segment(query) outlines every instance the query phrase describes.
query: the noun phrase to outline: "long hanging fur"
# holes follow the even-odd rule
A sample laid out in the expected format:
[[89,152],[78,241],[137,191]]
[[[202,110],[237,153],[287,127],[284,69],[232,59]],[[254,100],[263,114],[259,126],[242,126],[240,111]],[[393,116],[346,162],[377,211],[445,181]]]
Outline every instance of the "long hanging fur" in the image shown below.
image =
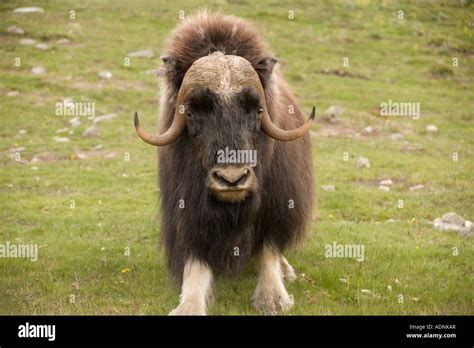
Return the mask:
[[[220,203],[210,199],[204,184],[205,173],[191,151],[190,140],[185,130],[175,142],[159,149],[159,186],[161,191],[162,235],[169,270],[176,280],[181,280],[186,259],[190,257],[198,258],[207,262],[215,274],[234,274],[244,266],[252,255],[259,251],[265,242],[282,252],[301,238],[311,218],[314,199],[313,167],[309,134],[292,142],[277,142],[262,133],[258,151],[259,161],[256,172],[260,193],[241,203]],[[241,56],[250,62],[258,74],[264,88],[268,109],[274,123],[284,129],[295,129],[305,120],[278,69],[275,59],[258,33],[248,22],[235,17],[201,12],[184,20],[171,34],[164,63],[165,72],[161,83],[160,116],[159,128],[161,132],[169,127],[173,119],[177,95],[184,75],[194,61],[215,51]],[[184,209],[179,205],[184,202]]]

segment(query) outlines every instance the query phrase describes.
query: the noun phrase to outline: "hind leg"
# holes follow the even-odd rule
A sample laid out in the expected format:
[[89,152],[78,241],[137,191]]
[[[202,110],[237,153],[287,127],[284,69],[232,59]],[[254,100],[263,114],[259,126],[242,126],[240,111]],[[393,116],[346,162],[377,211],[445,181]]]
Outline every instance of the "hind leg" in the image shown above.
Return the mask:
[[284,279],[290,282],[294,282],[296,280],[296,276],[295,272],[293,268],[288,262],[286,258],[282,255],[280,255],[280,266],[282,274]]

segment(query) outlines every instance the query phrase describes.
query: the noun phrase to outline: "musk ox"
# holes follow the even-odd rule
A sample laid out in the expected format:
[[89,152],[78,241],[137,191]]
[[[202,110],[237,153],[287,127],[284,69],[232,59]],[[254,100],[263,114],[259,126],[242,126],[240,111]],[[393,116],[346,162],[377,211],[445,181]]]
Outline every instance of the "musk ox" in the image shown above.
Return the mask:
[[[282,253],[301,238],[311,218],[314,199],[311,148],[309,131],[315,112],[314,106],[309,118],[305,119],[288,87],[279,71],[277,61],[255,29],[248,22],[235,17],[201,12],[186,19],[171,33],[166,55],[161,57],[163,63],[158,134],[150,134],[140,128],[137,114],[135,114],[135,128],[141,139],[152,145],[158,146],[159,185],[161,193],[161,234],[170,273],[181,285],[180,303],[170,314],[206,314],[206,307],[214,280],[220,275],[235,275],[255,255],[258,272],[258,282],[253,298],[254,307],[272,313],[290,308],[293,303],[284,286],[283,279],[291,281],[296,277],[294,271]],[[254,151],[258,160],[251,166],[241,155]],[[223,153],[232,153],[225,162],[221,157]]]

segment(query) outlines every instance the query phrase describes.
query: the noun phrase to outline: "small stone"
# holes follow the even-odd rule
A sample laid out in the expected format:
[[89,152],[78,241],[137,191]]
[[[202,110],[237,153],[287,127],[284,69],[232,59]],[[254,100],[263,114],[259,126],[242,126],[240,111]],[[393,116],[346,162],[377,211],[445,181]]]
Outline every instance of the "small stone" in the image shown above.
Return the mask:
[[32,160],[31,158],[31,163],[51,162],[58,160],[58,156],[55,154],[51,152],[42,152],[33,156]]
[[133,51],[128,53],[127,56],[130,57],[150,58],[152,58],[155,56],[153,51],[149,50],[141,50],[137,51]]
[[93,123],[98,124],[96,123],[101,123],[101,122],[110,120],[118,116],[117,115],[116,113],[111,113],[113,114],[102,115],[104,116],[99,116],[94,118]]
[[111,152],[109,153],[103,157],[107,158],[105,159],[111,159],[117,156],[117,152]]
[[456,232],[461,235],[468,236],[472,235],[471,229],[473,224],[459,215],[453,212],[448,212],[450,213],[445,214],[440,218],[436,218],[433,222],[434,228],[440,231],[452,231]]
[[386,220],[386,223],[394,223],[395,221],[395,220],[391,218],[391,219]]
[[24,150],[27,148],[23,147],[13,147],[15,148],[11,148],[10,151],[11,152],[15,153],[20,152],[26,151]]
[[18,35],[23,35],[25,34],[25,30],[19,27],[13,25],[13,26],[8,27],[7,32],[10,33]]
[[80,119],[77,115],[76,117],[73,117],[70,121],[69,119],[69,123],[73,126],[71,127],[76,127],[80,125],[81,123]]
[[45,68],[41,66],[35,66],[37,67],[33,67],[31,71],[33,74],[38,75],[43,74],[45,72]]
[[335,190],[335,186],[333,185],[322,185],[321,187],[324,191],[329,192],[334,192]]
[[365,289],[361,289],[361,292],[365,294],[370,294],[373,292],[371,290]]
[[393,181],[389,179],[385,180],[380,181],[380,185],[386,186],[390,186],[393,185]]
[[412,191],[416,191],[420,190],[424,188],[424,185],[420,184],[419,185],[415,185],[410,187],[409,190]]
[[75,155],[78,159],[85,159],[87,158],[87,154],[83,152],[77,151],[76,150]]
[[437,126],[433,125],[430,125],[426,126],[426,131],[433,133],[438,131],[438,130]]
[[335,122],[337,118],[339,118],[344,113],[345,109],[344,107],[339,105],[334,105],[336,106],[331,106],[327,109],[325,111],[323,114],[323,116],[327,121],[331,122]]
[[464,226],[466,220],[464,218],[457,214],[453,212],[449,212],[449,213],[444,214],[441,218],[442,221],[446,223],[453,224],[459,226]]
[[343,278],[340,278],[339,281],[344,283],[348,283],[348,280]]
[[390,187],[381,185],[380,187],[379,185],[379,190],[386,192],[389,192],[390,191]]
[[94,146],[93,149],[94,150],[99,150],[103,148],[103,144],[98,144]]
[[19,95],[19,91],[13,90],[11,92],[10,90],[7,94],[7,97],[14,97]]
[[62,39],[58,39],[56,42],[56,44],[61,45],[69,44],[70,42],[70,40],[66,38],[60,38]]
[[88,128],[82,133],[83,138],[84,137],[97,137],[99,134],[99,129],[97,127],[93,126],[92,126]]
[[111,79],[113,75],[110,71],[100,71],[98,74],[98,76],[102,79]]
[[387,286],[387,290],[391,292],[392,291],[392,287],[393,286],[389,285]]
[[22,8],[17,8],[12,12],[17,13],[42,13],[45,11],[40,7],[20,7]]
[[18,133],[19,135],[23,135],[27,134],[27,131],[25,129],[21,129]]
[[65,137],[61,137],[55,136],[53,139],[56,141],[54,142],[62,143],[69,142],[70,140],[69,138]]
[[370,168],[370,164],[369,160],[365,157],[361,157],[363,156],[359,157],[356,163],[356,167],[359,168]]
[[56,130],[56,133],[58,134],[65,133],[66,133],[70,130],[67,128],[63,128]]
[[390,138],[392,140],[393,140],[397,141],[402,139],[403,137],[404,136],[400,133],[395,133],[391,135]]
[[35,45],[37,41],[33,39],[29,38],[22,38],[19,43],[22,45],[28,46],[33,45]]
[[38,43],[36,46],[37,49],[44,50],[48,50],[52,47],[49,44],[45,43]]
[[364,128],[362,132],[364,134],[369,134],[373,133],[374,129],[370,126],[369,126],[365,128]]

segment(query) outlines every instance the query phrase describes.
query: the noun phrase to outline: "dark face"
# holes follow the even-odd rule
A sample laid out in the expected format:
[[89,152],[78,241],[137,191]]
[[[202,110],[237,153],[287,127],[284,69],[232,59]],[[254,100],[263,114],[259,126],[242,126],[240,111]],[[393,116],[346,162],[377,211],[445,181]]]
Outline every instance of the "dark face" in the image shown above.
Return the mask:
[[196,158],[202,163],[203,170],[207,173],[206,185],[214,198],[226,202],[237,202],[243,200],[258,187],[254,169],[257,164],[257,152],[260,133],[262,107],[259,96],[255,90],[249,87],[244,88],[240,92],[225,96],[218,95],[208,88],[204,87],[195,90],[189,95],[185,104],[187,130],[191,141]]

